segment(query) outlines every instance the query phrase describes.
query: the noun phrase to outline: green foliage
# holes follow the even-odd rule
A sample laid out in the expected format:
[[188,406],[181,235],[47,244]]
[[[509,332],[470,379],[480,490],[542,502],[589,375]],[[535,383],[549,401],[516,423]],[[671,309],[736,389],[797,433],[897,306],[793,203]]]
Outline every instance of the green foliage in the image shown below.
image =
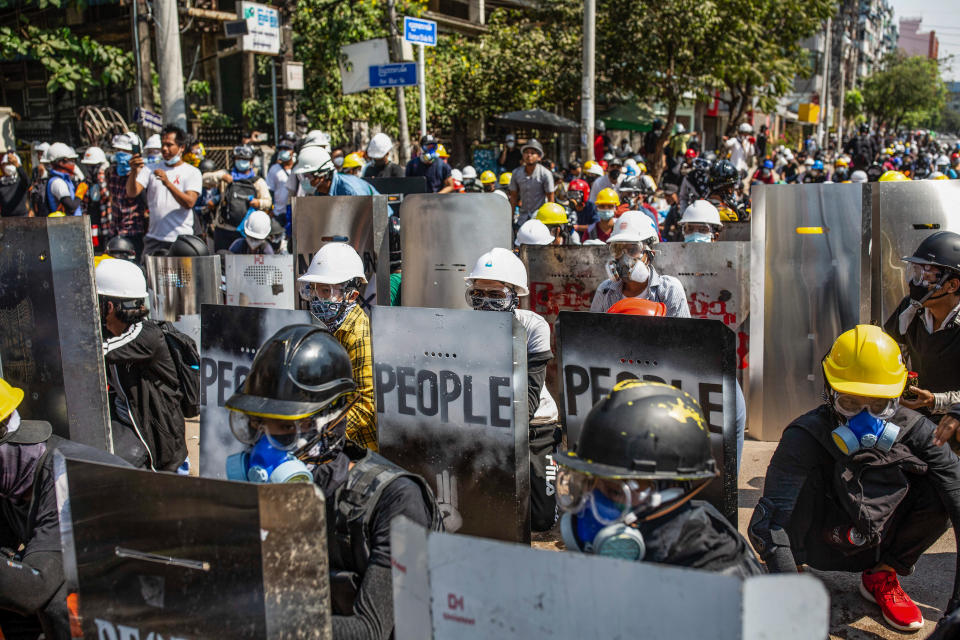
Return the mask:
[[948,107],[944,107],[940,114],[936,129],[944,133],[948,133],[956,135],[960,135],[960,111]]
[[198,119],[202,126],[214,128],[225,127],[230,127],[234,125],[232,118],[228,115],[220,112],[213,105],[201,105],[203,106],[191,107],[194,114]]
[[858,89],[851,89],[846,92],[844,96],[844,114],[845,118],[859,122],[862,118],[864,100],[862,92]]
[[272,104],[267,102],[254,99],[245,99],[241,106],[243,117],[249,128],[262,131],[272,128],[273,122]]
[[865,110],[891,129],[898,129],[902,126],[913,127],[928,124],[936,120],[946,101],[946,87],[940,76],[938,62],[922,56],[908,57],[898,52],[887,57],[881,70],[871,75],[864,81],[862,90]]
[[[27,24],[22,19],[16,28],[5,26],[0,27],[0,59],[9,59],[19,56],[24,56],[38,61],[47,70],[48,76],[47,88],[51,93],[61,89],[84,96],[94,89],[114,86],[129,87],[133,76],[133,55],[117,47],[102,44],[87,36],[78,37],[67,27],[44,29]],[[53,7],[62,5],[58,0],[47,0]]]
[[205,101],[209,100],[211,93],[211,88],[208,81],[196,80],[192,80],[187,85],[185,90],[188,97]]

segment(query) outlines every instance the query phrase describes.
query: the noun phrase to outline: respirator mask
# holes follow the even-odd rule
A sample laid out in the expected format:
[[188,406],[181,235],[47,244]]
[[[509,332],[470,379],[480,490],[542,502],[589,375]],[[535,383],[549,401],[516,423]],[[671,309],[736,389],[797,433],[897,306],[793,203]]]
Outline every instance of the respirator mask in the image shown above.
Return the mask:
[[610,279],[625,282],[629,280],[639,283],[646,283],[650,276],[650,270],[647,264],[642,260],[645,249],[640,243],[613,243],[611,247],[612,258],[606,265],[607,274]]
[[899,406],[899,398],[879,398],[847,394],[833,393],[831,399],[832,406],[845,422],[833,430],[831,435],[838,448],[846,455],[850,455],[861,449],[876,448],[885,452],[890,450],[900,432],[900,427],[887,421],[896,413]]
[[490,311],[513,312],[518,306],[519,302],[519,298],[515,291],[509,287],[503,286],[496,289],[483,289],[469,286],[465,293],[465,300],[474,310],[483,311]]

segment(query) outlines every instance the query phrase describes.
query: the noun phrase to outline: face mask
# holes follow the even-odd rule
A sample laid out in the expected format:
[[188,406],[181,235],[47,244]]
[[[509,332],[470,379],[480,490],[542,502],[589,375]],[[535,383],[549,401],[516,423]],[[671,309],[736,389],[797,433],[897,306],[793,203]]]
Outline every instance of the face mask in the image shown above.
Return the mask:
[[865,409],[851,418],[847,419],[846,424],[840,426],[833,430],[832,435],[834,442],[843,453],[850,455],[861,449],[874,447],[885,452],[889,451],[894,443],[900,431],[900,427],[885,420],[874,416]]
[[144,159],[146,164],[150,169],[155,168],[159,164],[161,160],[161,156],[157,153],[149,153]]
[[264,435],[259,438],[251,451],[236,454],[229,456],[226,463],[227,477],[231,480],[245,481],[261,483],[313,482],[313,477],[303,462],[296,458],[288,451],[274,447],[269,438]]
[[344,157],[343,156],[339,156],[332,159],[333,163],[338,170],[342,167],[344,161]]
[[568,549],[576,549],[582,552],[614,557],[626,560],[641,561],[645,555],[645,543],[639,530],[628,525],[625,519],[636,520],[635,516],[631,514],[624,518],[622,508],[598,490],[594,490],[588,498],[588,505],[577,514],[565,513],[561,521],[561,530],[564,543]]
[[342,323],[346,316],[355,304],[344,301],[336,302],[315,297],[311,300],[310,307],[311,314],[331,331],[335,331]]
[[435,151],[431,152],[425,152],[421,155],[421,159],[424,163],[428,164],[432,164],[436,159],[438,157]]
[[506,144],[507,147],[511,149],[515,147],[515,142],[513,141],[508,141]]
[[117,152],[114,157],[117,174],[120,176],[127,176],[130,172],[130,162],[132,155],[126,152]]
[[245,238],[247,244],[250,248],[255,250],[265,244],[266,240],[260,239],[255,239],[249,237]]
[[17,175],[17,167],[12,164],[3,164],[3,173],[5,177],[11,178]]
[[164,160],[164,163],[168,166],[172,167],[176,165],[180,162],[181,158],[179,154],[167,160]]
[[301,186],[303,190],[305,196],[312,196],[316,194],[316,191],[312,184],[307,179],[301,179]]
[[474,310],[483,311],[489,311],[512,312],[518,307],[519,299],[516,293],[511,291],[505,298],[495,298],[479,295],[472,295],[470,288],[466,292],[466,298],[467,302]]
[[608,221],[614,217],[615,213],[615,209],[598,209],[597,212],[598,216],[601,220]]
[[247,172],[250,168],[250,164],[251,164],[249,160],[241,159],[235,160],[235,166],[238,172]]
[[[612,263],[612,270],[622,282],[628,280],[640,283],[645,283],[649,280],[650,272],[648,266],[641,259],[625,254],[614,261]],[[609,274],[611,269],[607,269]]]
[[712,234],[700,233],[693,233],[689,234],[684,234],[684,242],[691,243],[710,243],[713,239]]
[[618,179],[620,175],[620,170],[610,170],[609,172],[609,176],[610,180],[614,181]]
[[279,160],[284,163],[290,161],[292,158],[292,152],[288,150],[284,150],[279,153]]

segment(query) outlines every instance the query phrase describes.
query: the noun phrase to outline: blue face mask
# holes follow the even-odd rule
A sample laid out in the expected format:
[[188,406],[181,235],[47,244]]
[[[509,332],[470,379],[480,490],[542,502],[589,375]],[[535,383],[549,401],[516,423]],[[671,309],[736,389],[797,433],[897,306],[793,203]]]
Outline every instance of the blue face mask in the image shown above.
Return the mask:
[[164,162],[167,166],[172,167],[178,164],[181,160],[181,156],[179,154],[167,160],[164,160]]
[[712,234],[698,233],[693,233],[689,234],[684,234],[684,242],[691,243],[707,243],[712,242],[713,239]]
[[833,430],[832,435],[834,442],[843,453],[850,455],[861,449],[874,447],[885,452],[889,451],[895,442],[901,428],[885,420],[874,416],[865,409],[847,420],[846,424],[840,426]]
[[250,451],[229,456],[226,463],[228,479],[233,480],[263,483],[310,482],[314,479],[304,463],[296,458],[288,451],[274,447],[269,438],[262,435]]
[[615,214],[615,209],[598,209],[597,212],[599,219],[607,221],[613,218]]
[[292,151],[286,150],[279,153],[278,157],[281,162],[285,162],[289,161],[292,157]]
[[125,176],[129,174],[131,169],[130,165],[130,161],[132,158],[132,154],[122,151],[114,153],[114,159],[116,166],[116,171],[119,176]]
[[151,170],[156,168],[159,165],[162,158],[159,154],[148,154],[144,159],[146,164]]
[[237,159],[235,162],[235,166],[238,172],[246,172],[250,169],[251,163],[249,160],[241,159]]
[[[645,554],[645,544],[641,532],[623,521],[624,509],[598,490],[594,490],[588,500],[592,503],[577,514],[565,513],[561,521],[561,530],[564,542],[568,549],[637,561],[642,560]],[[597,516],[608,522],[602,522]]]

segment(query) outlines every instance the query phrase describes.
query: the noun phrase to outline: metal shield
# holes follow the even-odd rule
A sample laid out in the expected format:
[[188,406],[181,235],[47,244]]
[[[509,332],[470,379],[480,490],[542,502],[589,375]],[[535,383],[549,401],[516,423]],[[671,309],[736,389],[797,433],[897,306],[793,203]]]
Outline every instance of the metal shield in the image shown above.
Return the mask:
[[[363,293],[364,306],[368,308],[385,295],[389,301],[389,271],[377,278],[378,256],[385,240],[388,213],[387,196],[373,196],[314,196],[294,198],[292,202],[293,225],[293,253],[296,257],[295,276],[299,277],[307,270],[314,254],[318,249],[329,242],[347,242],[362,256],[368,287]],[[306,308],[302,301],[301,308]]]
[[469,308],[466,302],[464,277],[468,276],[480,256],[496,246],[512,250],[512,217],[509,203],[499,195],[483,193],[462,194],[433,194],[411,195],[405,198],[401,208],[401,246],[403,258],[402,301],[404,306],[461,309]]
[[200,347],[201,362],[200,451],[200,475],[209,478],[226,478],[225,462],[229,455],[243,451],[244,447],[232,434],[229,424],[229,410],[225,408],[225,401],[243,384],[258,349],[266,340],[283,327],[294,324],[311,324],[311,316],[307,311],[216,305],[204,305],[202,309],[202,327]]
[[136,470],[70,459],[57,452],[55,462],[63,544],[68,587],[77,593],[84,637],[106,640],[149,639],[330,638],[329,576],[323,494],[312,484],[276,485],[226,482]]
[[159,256],[145,256],[146,277],[151,303],[150,318],[171,322],[181,331],[193,338],[196,343],[200,345],[200,310],[202,304],[223,304],[220,256],[173,257]]
[[736,396],[735,335],[719,321],[681,318],[664,318],[582,312],[561,312],[558,321],[558,340],[563,386],[561,410],[567,433],[568,446],[574,447],[588,412],[619,381],[635,378],[667,383],[685,390],[698,400],[709,425],[712,452],[722,475],[704,491],[704,498],[710,500],[733,524],[737,523]]
[[401,204],[405,196],[411,194],[420,194],[428,192],[426,178],[422,177],[405,177],[401,178],[363,178],[369,183],[380,193],[386,196],[392,214],[399,214]]
[[950,231],[960,233],[960,218],[957,214],[957,204],[960,200],[960,183],[951,180],[943,181],[920,180],[922,181],[871,183],[865,186],[873,211],[872,246],[879,246],[881,251],[872,253],[872,321],[882,326],[908,293],[906,264],[901,257],[912,255],[922,241],[928,236],[938,231]]
[[527,414],[526,333],[513,314],[462,310],[426,309],[377,306],[374,311],[373,326],[374,371],[380,452],[393,462],[424,477],[431,484],[441,506],[447,530],[512,541],[529,542],[529,456]]
[[749,242],[751,238],[751,225],[750,221],[743,222],[738,221],[734,222],[724,222],[719,239],[722,241],[736,241]]
[[[551,328],[551,350],[557,354],[555,323],[560,311],[588,311],[597,288],[606,278],[605,265],[610,255],[607,246],[557,245],[543,246],[521,245],[520,256],[527,269],[530,295],[520,298],[520,307],[536,312],[546,319]],[[555,357],[547,366],[546,381],[547,387],[553,397],[558,398],[560,394],[560,378],[558,374],[558,361]]]
[[821,361],[838,335],[858,324],[870,322],[870,243],[871,211],[869,198],[862,199],[864,184],[807,184],[803,185],[757,185],[753,195],[754,212],[751,251],[751,309],[756,320],[751,323],[748,404],[751,434],[764,440],[778,440],[789,422],[820,404],[823,387]]
[[0,371],[7,382],[24,390],[25,396],[18,409],[23,418],[48,420],[58,435],[104,450],[112,451],[98,303],[95,289],[89,224],[84,218],[0,218]]
[[295,309],[297,296],[294,284],[294,256],[289,254],[283,255],[223,255],[226,285],[226,304],[231,305],[286,309]]

